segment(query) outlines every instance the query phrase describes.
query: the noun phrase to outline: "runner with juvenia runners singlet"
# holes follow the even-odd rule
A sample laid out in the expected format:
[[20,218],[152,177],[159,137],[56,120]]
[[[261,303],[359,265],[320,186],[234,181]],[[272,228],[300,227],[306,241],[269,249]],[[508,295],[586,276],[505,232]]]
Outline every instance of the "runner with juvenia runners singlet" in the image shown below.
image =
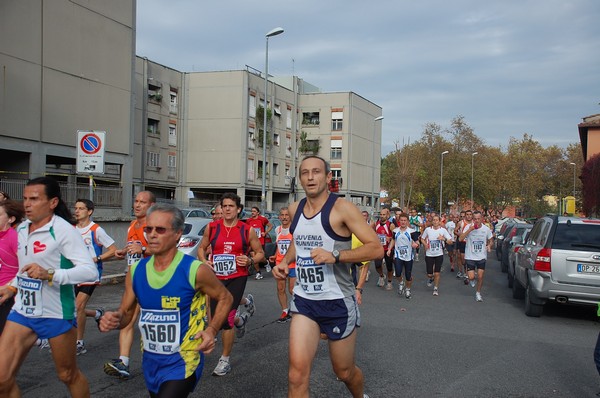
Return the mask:
[[[5,286],[0,287],[0,305],[15,296],[15,302],[0,338],[0,397],[21,397],[21,392],[16,381],[17,373],[37,339],[48,339],[51,348],[57,376],[67,387],[72,397],[90,397],[89,382],[78,367],[76,359],[76,317],[74,285],[85,282],[93,282],[98,278],[98,272],[80,235],[71,223],[72,218],[70,212],[62,198],[58,182],[50,177],[39,177],[29,181],[23,189],[23,203],[27,219],[17,227],[19,245],[17,250],[19,269],[15,278]],[[39,379],[49,376],[38,373]],[[27,366],[36,366],[34,362]]]
[[[99,326],[103,332],[126,326],[132,318],[138,303],[141,308],[139,327],[143,345],[142,366],[147,389],[151,398],[187,397],[193,391],[201,376],[204,364],[204,355],[213,351],[218,327],[225,320],[232,301],[231,295],[218,280],[211,269],[194,258],[179,251],[177,245],[184,229],[184,218],[182,212],[171,204],[154,204],[148,212],[147,224],[144,228],[152,256],[144,259],[133,265],[126,277],[125,290],[119,309],[113,312],[106,312],[101,318]],[[212,319],[208,321],[206,300],[208,296],[217,303]]]
[[[276,228],[276,251],[275,255],[270,257],[268,260],[276,265],[282,261],[290,245],[293,238],[289,228],[290,228],[291,221],[288,208],[284,207],[279,210],[279,220],[281,221],[281,225]],[[286,281],[287,281],[290,294],[293,299],[293,289],[296,281],[295,262],[292,262],[289,266],[289,271],[287,279],[277,279],[277,289],[278,299],[282,309],[281,317],[277,319],[277,323],[284,323],[292,319],[289,313],[288,300],[286,290]]]
[[[375,268],[379,275],[379,279],[376,286],[385,287],[385,290],[392,290],[393,266],[391,252],[388,256],[388,250],[389,244],[392,238],[392,230],[397,227],[389,220],[390,214],[389,209],[385,208],[380,210],[380,216],[373,226],[374,229],[384,250],[384,256],[382,260],[375,260]],[[382,266],[385,261],[387,276],[387,284],[383,271]]]
[[456,227],[455,218],[455,214],[449,214],[447,222],[445,223],[445,227],[448,232],[453,238],[453,243],[446,245],[446,248],[450,263],[451,267],[449,271],[454,272],[455,260],[455,247],[456,247],[454,231]]
[[[253,228],[237,218],[242,208],[240,197],[234,193],[228,192],[221,197],[221,205],[224,218],[209,223],[205,230],[198,252],[198,258],[213,269],[217,277],[226,288],[233,295],[233,302],[228,311],[228,318],[219,327],[222,331],[223,351],[218,363],[213,372],[213,376],[224,376],[231,371],[230,356],[236,335],[239,339],[244,336],[247,322],[250,316],[254,314],[255,309],[252,294],[243,297],[248,275],[248,270],[253,264],[264,260],[264,252]],[[247,310],[239,315],[237,310],[240,304],[244,304]],[[216,302],[210,301],[211,314],[215,311]],[[207,255],[207,251],[210,246],[211,252],[210,261]]]
[[[397,218],[400,226],[393,231],[393,237],[388,249],[388,256],[393,249],[394,251],[394,260],[395,274],[398,281],[398,295],[402,296],[404,294],[407,300],[411,298],[411,287],[413,279],[412,274],[414,255],[413,249],[418,246],[418,234],[415,230],[408,227],[409,223],[407,214],[401,213]],[[405,276],[404,281],[402,275],[403,270]],[[404,282],[406,282],[406,289]]]
[[[133,207],[134,215],[136,219],[132,221],[128,229],[127,238],[127,245],[122,249],[116,251],[115,256],[121,259],[126,258],[127,262],[126,272],[128,272],[131,266],[143,258],[148,257],[150,253],[147,252],[148,244],[143,230],[146,225],[146,215],[148,210],[156,201],[155,195],[149,191],[141,191],[136,195]],[[134,338],[134,326],[139,315],[139,306],[136,306],[131,322],[120,330],[119,335],[119,358],[113,359],[105,363],[103,369],[107,375],[118,377],[122,379],[128,379],[130,376],[129,365],[130,353]]]
[[[289,206],[292,223],[293,242],[282,261],[273,269],[274,277],[281,279],[287,277],[289,263],[295,259],[297,278],[291,310],[293,314],[290,329],[289,350],[288,397],[308,397],[312,363],[318,349],[321,333],[325,334],[328,340],[330,359],[336,376],[345,383],[354,398],[365,397],[363,372],[355,364],[356,327],[360,325],[360,314],[355,294],[355,287],[351,272],[352,264],[383,257],[383,248],[374,231],[366,224],[357,206],[327,191],[332,176],[328,163],[320,157],[308,156],[303,159],[299,168],[300,182],[307,197]],[[351,237],[353,233],[364,245],[351,249]]]
[[[265,238],[270,231],[272,230],[273,226],[268,219],[260,214],[260,209],[254,205],[251,209],[251,216],[246,220],[246,224],[247,224],[253,228],[259,240],[261,245],[264,253],[265,245]],[[255,262],[253,265],[256,272],[255,279],[257,280],[264,279],[260,270],[260,262]]]
[[[96,286],[100,284],[103,268],[103,261],[112,258],[116,250],[115,242],[105,231],[102,227],[97,224],[90,219],[94,211],[94,203],[88,199],[77,199],[75,204],[74,213],[77,222],[76,229],[80,233],[93,260],[96,264],[99,274],[98,281],[79,284],[75,286],[77,317],[77,341],[76,354],[79,355],[87,353],[84,340],[85,327],[87,317],[93,317],[97,321],[103,315],[103,310],[87,310],[86,306],[95,290]],[[102,252],[106,247],[106,252]]]
[[452,237],[445,228],[441,227],[440,222],[440,216],[436,214],[432,216],[432,226],[425,229],[425,230],[421,236],[421,239],[426,249],[426,256],[425,258],[428,278],[427,286],[430,288],[432,284],[434,285],[433,296],[439,296],[439,284],[444,254],[443,249],[444,242],[449,244],[453,242]]
[[470,228],[473,222],[473,212],[470,210],[466,210],[464,213],[464,217],[457,225],[455,231],[455,235],[457,238],[457,244],[459,257],[457,259],[459,263],[459,273],[457,273],[457,278],[463,278],[465,286],[468,282],[468,279],[465,256],[466,242],[460,239],[461,234],[465,231]]

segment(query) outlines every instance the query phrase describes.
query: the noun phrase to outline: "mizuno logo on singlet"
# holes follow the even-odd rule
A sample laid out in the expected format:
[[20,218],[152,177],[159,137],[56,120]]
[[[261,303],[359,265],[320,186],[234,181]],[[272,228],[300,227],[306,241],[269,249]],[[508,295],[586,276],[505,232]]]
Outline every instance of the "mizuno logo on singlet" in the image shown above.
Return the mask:
[[156,322],[174,322],[178,321],[178,318],[176,314],[160,314],[146,313],[142,318],[143,321]]
[[41,282],[20,280],[22,281],[19,282],[19,286],[23,288],[31,288],[36,289],[40,287]]

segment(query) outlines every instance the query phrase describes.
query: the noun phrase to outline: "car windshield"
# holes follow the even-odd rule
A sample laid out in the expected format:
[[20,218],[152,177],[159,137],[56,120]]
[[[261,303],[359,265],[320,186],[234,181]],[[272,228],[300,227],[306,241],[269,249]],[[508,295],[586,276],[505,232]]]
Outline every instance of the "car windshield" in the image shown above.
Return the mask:
[[573,250],[578,248],[585,249],[600,250],[600,225],[572,223],[570,225],[565,223],[560,223],[557,227],[555,235],[553,240],[552,247],[554,249]]

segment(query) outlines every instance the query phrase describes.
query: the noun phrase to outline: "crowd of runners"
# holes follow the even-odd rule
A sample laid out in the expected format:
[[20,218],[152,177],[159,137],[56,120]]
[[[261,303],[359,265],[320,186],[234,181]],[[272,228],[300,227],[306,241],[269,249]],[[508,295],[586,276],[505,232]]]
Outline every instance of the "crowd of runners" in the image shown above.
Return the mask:
[[[157,204],[153,192],[143,191],[136,195],[133,208],[135,218],[128,227],[127,242],[115,242],[92,218],[94,203],[85,199],[77,199],[73,216],[61,197],[58,182],[46,176],[29,181],[24,189],[23,203],[0,197],[0,236],[7,246],[1,248],[0,326],[5,324],[0,340],[0,396],[20,396],[15,376],[32,346],[50,346],[58,377],[75,397],[89,396],[88,381],[77,367],[76,356],[87,353],[84,338],[86,317],[94,318],[103,333],[118,329],[119,354],[103,364],[105,374],[123,379],[130,378],[129,362],[136,324],[141,333],[143,350],[142,369],[150,397],[184,397],[193,391],[202,374],[205,354],[212,352],[219,338],[223,349],[212,376],[224,376],[231,372],[231,358],[235,338],[242,338],[255,309],[254,297],[244,292],[250,269],[256,269],[256,279],[262,279],[260,264],[272,265],[281,312],[276,322],[290,324],[288,386],[289,397],[308,397],[311,367],[320,339],[327,340],[333,371],[354,397],[365,397],[363,373],[355,362],[355,344],[363,289],[373,266],[377,276],[376,285],[388,291],[396,290],[401,298],[412,299],[413,265],[424,257],[428,285],[436,297],[442,289],[440,277],[445,254],[457,278],[476,288],[475,299],[480,302],[487,252],[491,249],[493,228],[477,210],[445,215],[383,208],[375,222],[351,203],[327,191],[331,175],[328,162],[313,155],[300,162],[299,179],[307,197],[279,210],[281,225],[276,228],[276,254],[265,258],[265,237],[273,226],[255,207],[248,221],[239,220],[243,207],[239,195],[226,192],[212,211],[213,220],[206,227],[196,258],[185,255],[176,248],[185,225],[182,212],[170,204]],[[85,308],[101,278],[103,262],[113,257],[126,260],[127,266],[123,296],[119,309]]]

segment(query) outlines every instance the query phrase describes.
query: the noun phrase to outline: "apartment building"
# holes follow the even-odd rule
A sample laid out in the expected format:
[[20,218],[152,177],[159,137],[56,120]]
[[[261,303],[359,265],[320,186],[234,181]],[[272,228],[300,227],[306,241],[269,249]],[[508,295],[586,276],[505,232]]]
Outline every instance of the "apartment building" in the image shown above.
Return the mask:
[[133,86],[135,1],[131,0],[116,2],[65,0],[43,1],[3,0],[0,4],[0,71],[0,185],[14,197],[20,198],[25,180],[49,174],[61,182],[65,199],[70,205],[78,197],[88,197],[89,175],[76,173],[77,130],[97,130],[106,132],[104,174],[94,176],[94,199],[99,205],[97,216],[119,217],[130,213],[132,192],[132,176]]
[[[331,162],[334,179],[331,190],[359,204],[366,205],[378,189],[381,140],[381,125],[373,120],[383,112],[380,107],[352,92],[326,93],[297,77],[269,77],[268,98],[264,92],[264,74],[250,67],[242,70],[209,72],[182,72],[135,55],[135,0],[112,2],[74,0],[32,1],[5,0],[0,3],[0,70],[0,188],[19,198],[26,180],[43,175],[51,175],[61,182],[66,202],[72,205],[76,198],[90,196],[90,173],[77,173],[77,131],[106,131],[104,173],[92,173],[92,197],[98,206],[94,216],[100,220],[125,219],[131,216],[132,197],[143,188],[153,191],[159,199],[187,206],[214,204],[225,191],[238,192],[247,207],[261,204],[264,169],[267,210],[276,210],[304,195],[296,177],[299,160],[308,154],[316,154]],[[264,124],[262,110],[267,106],[266,157],[263,153]]]

